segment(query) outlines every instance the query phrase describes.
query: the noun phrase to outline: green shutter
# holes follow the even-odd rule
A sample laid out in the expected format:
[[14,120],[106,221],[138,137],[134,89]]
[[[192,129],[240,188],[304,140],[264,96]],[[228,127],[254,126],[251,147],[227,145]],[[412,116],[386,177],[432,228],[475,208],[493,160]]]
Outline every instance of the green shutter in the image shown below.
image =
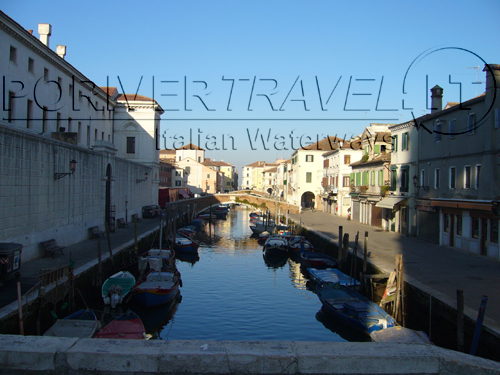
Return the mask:
[[355,173],[353,172],[351,173],[350,174],[350,185],[352,186],[356,186],[354,185],[355,181]]
[[365,155],[368,155],[369,151],[368,153],[368,146],[365,146]]
[[356,186],[360,186],[361,184],[361,173],[359,172],[357,173],[356,174]]
[[380,154],[380,145],[375,145],[374,148],[374,153],[376,154]]
[[379,170],[378,173],[378,185],[380,186],[384,185],[383,176],[383,170]]

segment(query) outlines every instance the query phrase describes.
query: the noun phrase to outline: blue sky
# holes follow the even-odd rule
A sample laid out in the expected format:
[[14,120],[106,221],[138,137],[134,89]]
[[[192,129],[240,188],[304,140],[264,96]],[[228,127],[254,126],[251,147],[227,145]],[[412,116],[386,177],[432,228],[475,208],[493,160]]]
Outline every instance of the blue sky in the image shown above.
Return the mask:
[[52,24],[51,49],[60,43],[67,46],[67,60],[98,85],[105,86],[109,76],[110,86],[119,86],[118,75],[126,92],[154,97],[166,111],[162,118],[163,147],[179,147],[192,141],[207,150],[206,157],[231,163],[238,168],[258,160],[274,161],[278,157],[290,158],[293,149],[330,135],[349,138],[362,132],[369,123],[398,123],[429,112],[428,90],[436,84],[445,88],[443,102],[466,100],[484,92],[483,60],[489,63],[500,63],[499,23],[500,1],[355,1],[151,1],[144,3],[128,1],[94,1],[78,2],[17,0],[3,3],[2,10],[25,28],[37,31],[37,23]]

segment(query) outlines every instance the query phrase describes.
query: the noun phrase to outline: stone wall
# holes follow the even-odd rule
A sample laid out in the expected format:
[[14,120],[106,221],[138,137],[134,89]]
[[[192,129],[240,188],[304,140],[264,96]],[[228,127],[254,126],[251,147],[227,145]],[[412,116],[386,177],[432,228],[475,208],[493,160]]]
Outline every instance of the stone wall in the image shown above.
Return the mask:
[[[26,261],[41,256],[40,242],[53,238],[64,247],[88,238],[88,228],[97,225],[104,231],[106,196],[106,186],[109,179],[109,205],[114,205],[116,218],[124,217],[126,200],[129,215],[142,212],[142,206],[157,203],[152,201],[150,181],[136,183],[137,176],[143,176],[145,172],[151,173],[150,168],[115,157],[112,152],[99,152],[53,139],[7,125],[0,124],[0,242],[15,242],[23,245],[22,260]],[[74,174],[55,179],[54,174],[69,172],[69,162],[73,159],[77,160],[77,166]]]

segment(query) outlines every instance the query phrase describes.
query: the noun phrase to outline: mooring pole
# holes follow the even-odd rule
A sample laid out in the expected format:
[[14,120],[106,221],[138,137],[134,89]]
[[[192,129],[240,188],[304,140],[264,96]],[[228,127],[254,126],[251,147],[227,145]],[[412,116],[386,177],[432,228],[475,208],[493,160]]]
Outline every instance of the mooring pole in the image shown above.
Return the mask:
[[114,262],[111,245],[110,237],[109,226],[107,222],[105,224],[105,228],[107,240],[109,252],[109,255],[113,266],[114,268]]
[[463,320],[464,306],[464,294],[463,290],[457,290],[457,351],[462,352],[464,351],[464,324]]
[[24,335],[23,312],[22,314],[22,299],[21,288],[21,284],[18,280],[17,285],[17,289],[18,305],[19,323],[20,335]]
[[488,298],[487,296],[483,295],[481,301],[477,319],[473,338],[471,348],[470,354],[472,355],[476,355],[477,348],[479,340],[480,335],[482,328],[486,305]]
[[339,267],[340,269],[342,261],[343,243],[343,226],[339,226],[339,238],[338,253],[338,257],[337,255]]
[[136,252],[137,253],[138,253],[138,249],[137,232],[137,218],[138,217],[134,216],[134,248]]
[[364,251],[363,270],[363,275],[365,275],[367,270],[367,266],[368,250],[368,231],[365,231],[364,247]]

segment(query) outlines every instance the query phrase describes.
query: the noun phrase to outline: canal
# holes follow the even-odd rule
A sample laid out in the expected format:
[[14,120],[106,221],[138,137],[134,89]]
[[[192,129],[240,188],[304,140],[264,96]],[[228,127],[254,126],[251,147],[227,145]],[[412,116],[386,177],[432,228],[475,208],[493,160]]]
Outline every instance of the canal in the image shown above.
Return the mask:
[[262,247],[252,235],[249,218],[250,209],[240,206],[230,211],[226,220],[214,220],[211,224],[206,223],[196,237],[203,243],[198,250],[199,257],[195,259],[186,259],[179,255],[177,266],[182,276],[181,299],[160,308],[145,310],[132,305],[131,307],[143,320],[150,339],[173,340],[229,340],[233,341],[246,340],[325,341],[341,342],[346,341],[369,341],[369,339],[330,319],[321,312],[321,303],[315,293],[306,286],[308,280],[301,271],[298,263],[290,259],[277,264],[267,264],[263,256]]

